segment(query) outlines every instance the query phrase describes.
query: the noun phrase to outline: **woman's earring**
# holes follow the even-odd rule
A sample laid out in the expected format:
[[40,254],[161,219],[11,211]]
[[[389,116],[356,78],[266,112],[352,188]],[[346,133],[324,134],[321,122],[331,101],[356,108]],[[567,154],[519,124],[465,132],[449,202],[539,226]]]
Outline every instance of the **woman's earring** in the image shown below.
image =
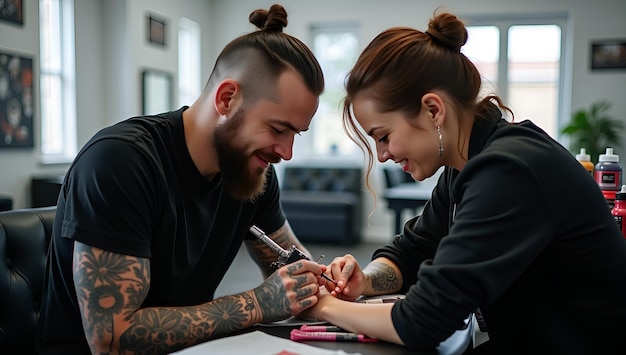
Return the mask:
[[440,127],[441,126],[437,126],[438,135],[439,143],[439,157],[442,157],[444,150],[443,148],[442,135]]

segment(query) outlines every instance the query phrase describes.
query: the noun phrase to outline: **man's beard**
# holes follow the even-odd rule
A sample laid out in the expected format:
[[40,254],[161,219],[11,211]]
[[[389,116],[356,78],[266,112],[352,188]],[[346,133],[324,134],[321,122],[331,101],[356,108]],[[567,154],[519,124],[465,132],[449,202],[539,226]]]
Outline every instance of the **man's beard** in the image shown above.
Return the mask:
[[[226,191],[233,197],[240,200],[244,200],[253,201],[265,191],[266,181],[266,169],[260,167],[251,171],[249,167],[251,156],[247,154],[246,143],[242,146],[236,146],[237,142],[242,142],[244,138],[237,135],[243,122],[244,114],[243,110],[239,110],[229,119],[221,125],[216,127],[214,135],[214,142],[218,157],[218,162],[222,175],[222,182]],[[271,158],[277,161],[279,158]]]

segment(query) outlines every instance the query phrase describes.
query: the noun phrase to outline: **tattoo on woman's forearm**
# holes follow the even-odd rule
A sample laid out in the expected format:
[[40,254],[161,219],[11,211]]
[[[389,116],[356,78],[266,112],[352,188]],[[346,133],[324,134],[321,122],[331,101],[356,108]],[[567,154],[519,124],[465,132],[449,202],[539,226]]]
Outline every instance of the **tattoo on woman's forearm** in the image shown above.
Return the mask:
[[372,286],[373,290],[378,291],[396,291],[399,286],[399,281],[395,272],[394,268],[384,263],[378,262],[374,262],[367,267],[368,274],[370,274]]

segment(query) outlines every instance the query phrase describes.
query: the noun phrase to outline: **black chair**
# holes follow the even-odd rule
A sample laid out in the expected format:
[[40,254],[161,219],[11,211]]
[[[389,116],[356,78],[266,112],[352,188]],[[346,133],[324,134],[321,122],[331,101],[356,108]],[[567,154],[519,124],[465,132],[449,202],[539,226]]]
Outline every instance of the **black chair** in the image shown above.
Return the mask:
[[13,207],[13,201],[11,197],[10,196],[0,195],[0,211],[4,211],[11,210]]
[[35,354],[35,337],[36,321],[39,314],[43,279],[45,270],[47,249],[50,240],[56,207],[45,207],[41,208],[22,209],[0,212],[0,354]]
[[362,169],[358,167],[324,167],[290,166],[285,168],[283,181],[281,189],[281,203],[286,216],[294,232],[302,242],[344,244],[354,244],[360,241],[361,237],[362,179]]
[[409,173],[405,172],[401,168],[395,167],[384,167],[383,169],[385,184],[386,188],[397,186],[401,184],[408,183],[414,183],[416,182]]
[[56,206],[58,198],[64,178],[64,175],[55,175],[51,176],[47,176],[31,177],[31,208],[52,206]]
[[[385,190],[383,197],[387,200],[388,208],[392,210],[394,214],[394,233],[399,234],[405,221],[403,217],[403,210],[411,210],[412,216],[418,215],[429,197],[432,190],[430,186],[414,180],[411,175],[397,166],[385,166],[383,169],[385,184]],[[423,188],[427,188],[426,192]]]

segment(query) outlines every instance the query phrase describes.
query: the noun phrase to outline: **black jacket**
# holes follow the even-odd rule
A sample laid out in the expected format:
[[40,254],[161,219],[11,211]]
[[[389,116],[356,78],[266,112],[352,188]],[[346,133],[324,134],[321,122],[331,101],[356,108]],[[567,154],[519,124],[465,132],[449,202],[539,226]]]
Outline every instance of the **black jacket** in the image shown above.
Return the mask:
[[595,180],[568,151],[529,121],[513,124],[506,122],[494,106],[475,121],[471,135],[468,161],[462,171],[446,168],[422,214],[406,223],[402,234],[395,237],[392,243],[376,251],[374,257],[386,257],[396,262],[402,273],[407,299],[394,305],[392,317],[397,332],[409,348],[433,347],[461,327],[464,319],[479,306],[487,323],[490,339],[497,353],[612,354],[626,351],[622,345],[626,328],[626,243]]

